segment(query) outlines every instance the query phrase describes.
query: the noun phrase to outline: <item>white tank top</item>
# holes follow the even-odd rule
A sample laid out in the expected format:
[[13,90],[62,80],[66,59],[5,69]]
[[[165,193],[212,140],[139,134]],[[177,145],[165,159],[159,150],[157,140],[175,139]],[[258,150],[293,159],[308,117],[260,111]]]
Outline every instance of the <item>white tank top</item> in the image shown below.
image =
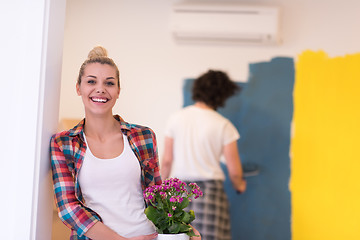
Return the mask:
[[[141,171],[139,162],[132,150],[125,135],[123,135],[124,149],[122,153],[117,157],[112,159],[99,159],[92,154],[89,147],[87,148],[79,175],[79,181],[82,193],[85,200],[86,206],[97,212],[101,216],[103,223],[123,237],[131,237],[154,233],[155,229],[153,225],[147,218],[144,212],[145,205],[141,185]],[[84,133],[84,138],[87,145],[86,139]]]

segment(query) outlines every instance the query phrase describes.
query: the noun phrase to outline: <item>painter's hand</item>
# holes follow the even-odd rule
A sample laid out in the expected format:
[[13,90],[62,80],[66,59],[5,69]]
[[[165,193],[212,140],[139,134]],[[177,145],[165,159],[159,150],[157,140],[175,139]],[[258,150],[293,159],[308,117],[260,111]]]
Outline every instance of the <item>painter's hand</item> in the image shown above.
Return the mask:
[[242,179],[242,181],[237,187],[236,192],[239,194],[241,194],[245,192],[247,187],[247,181],[244,179]]

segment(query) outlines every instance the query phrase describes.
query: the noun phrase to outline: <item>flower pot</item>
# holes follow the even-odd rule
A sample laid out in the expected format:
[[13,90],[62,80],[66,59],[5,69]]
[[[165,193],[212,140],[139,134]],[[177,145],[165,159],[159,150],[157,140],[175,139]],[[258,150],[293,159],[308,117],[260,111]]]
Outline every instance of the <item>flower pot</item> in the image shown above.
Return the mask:
[[158,240],[188,240],[191,238],[185,233],[180,233],[178,234],[158,234],[157,239]]

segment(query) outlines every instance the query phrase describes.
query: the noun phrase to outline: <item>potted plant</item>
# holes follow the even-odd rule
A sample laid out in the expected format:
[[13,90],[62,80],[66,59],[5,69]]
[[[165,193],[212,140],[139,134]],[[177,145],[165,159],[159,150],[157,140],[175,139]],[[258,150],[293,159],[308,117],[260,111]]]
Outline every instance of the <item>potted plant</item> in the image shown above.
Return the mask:
[[[187,184],[176,178],[170,178],[163,181],[161,185],[156,185],[146,188],[144,192],[144,197],[148,205],[149,206],[145,209],[145,213],[148,219],[153,222],[159,234],[157,239],[170,239],[168,234],[181,234],[177,237],[171,239],[188,239],[192,236],[196,236],[190,224],[195,218],[195,214],[193,210],[187,211],[184,210],[189,204],[193,196],[195,200],[203,195],[203,194],[199,187],[196,183],[189,183],[187,191]],[[166,238],[163,238],[163,234],[166,234]],[[186,238],[181,238],[181,236]]]

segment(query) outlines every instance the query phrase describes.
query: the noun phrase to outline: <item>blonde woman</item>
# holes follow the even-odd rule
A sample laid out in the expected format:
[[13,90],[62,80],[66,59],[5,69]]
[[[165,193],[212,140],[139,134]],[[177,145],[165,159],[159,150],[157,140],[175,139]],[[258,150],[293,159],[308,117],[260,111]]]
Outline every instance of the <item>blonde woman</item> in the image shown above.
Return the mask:
[[113,60],[107,56],[107,51],[101,47],[95,47],[89,54],[80,69],[76,85],[77,94],[81,96],[85,111],[85,118],[72,129],[55,134],[51,139],[51,158],[55,198],[58,214],[62,221],[72,230],[70,239],[119,240],[129,239],[136,240],[147,240],[156,239],[157,234],[153,225],[146,217],[144,213],[145,205],[142,192],[145,188],[152,185],[161,183],[155,134],[150,128],[126,122],[119,115],[113,115],[113,108],[120,94],[119,71]]

